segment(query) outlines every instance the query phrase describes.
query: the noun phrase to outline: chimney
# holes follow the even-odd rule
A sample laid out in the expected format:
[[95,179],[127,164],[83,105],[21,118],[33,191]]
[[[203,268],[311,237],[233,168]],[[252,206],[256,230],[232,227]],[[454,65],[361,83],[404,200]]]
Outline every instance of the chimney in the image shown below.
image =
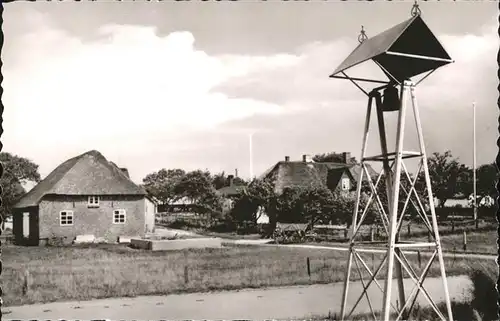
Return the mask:
[[238,170],[236,167],[235,172],[235,177],[238,177]]
[[289,162],[290,161],[290,157],[289,156],[285,156],[285,162]]
[[303,162],[308,163],[312,162],[312,159],[310,155],[304,154],[303,157]]
[[120,168],[120,169],[127,178],[130,178],[129,173],[127,168]]
[[351,157],[351,153],[349,152],[343,152],[342,155],[343,163],[348,164],[350,163]]
[[229,186],[232,186],[233,184],[234,176],[232,175],[228,175],[228,178]]

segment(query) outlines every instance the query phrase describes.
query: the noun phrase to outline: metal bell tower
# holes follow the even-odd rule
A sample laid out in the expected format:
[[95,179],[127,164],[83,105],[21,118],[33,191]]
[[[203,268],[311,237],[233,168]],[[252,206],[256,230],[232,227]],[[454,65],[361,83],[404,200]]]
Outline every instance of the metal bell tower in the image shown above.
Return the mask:
[[[438,227],[418,105],[416,97],[416,86],[437,69],[453,61],[422,19],[420,10],[415,2],[411,18],[371,38],[367,37],[363,27],[358,39],[360,43],[329,77],[349,80],[368,97],[368,101],[361,154],[361,163],[362,171],[357,182],[356,201],[352,221],[349,250],[341,310],[341,320],[349,319],[361,300],[365,295],[373,316],[376,320],[374,301],[381,295],[369,297],[367,289],[374,282],[382,293],[382,321],[407,319],[411,314],[420,291],[441,319],[452,321],[453,319]],[[368,209],[373,201],[376,206],[387,237],[383,243],[384,247],[374,247],[360,240],[360,229],[367,216]],[[430,236],[428,242],[418,242],[402,241],[400,235],[403,219],[410,203],[428,230]],[[446,306],[446,313],[441,312],[423,284],[431,266],[437,256]],[[383,72],[388,80],[348,77],[346,70],[369,60],[373,61]],[[402,251],[430,247],[433,251],[420,276],[415,270]],[[419,147],[417,151],[405,151],[403,144],[405,133],[405,121],[408,110],[413,113]],[[378,125],[381,154],[374,156],[366,156],[372,109],[375,109]],[[347,314],[347,304],[353,261],[360,275],[364,291]],[[388,152],[385,118],[386,113],[398,113],[395,150]],[[371,270],[359,253],[379,253],[383,255],[382,262]],[[381,162],[383,168],[374,183],[366,165],[371,162]],[[383,175],[385,178],[388,207],[383,206],[377,187]],[[370,188],[370,196],[366,205],[361,209],[362,186],[363,178],[367,181]],[[405,163],[410,158],[419,160],[417,174],[412,178]],[[415,187],[418,177],[424,177],[426,191],[425,196],[419,196]],[[415,285],[407,297],[403,280],[404,270]],[[378,83],[380,86],[367,91],[360,86],[357,82]],[[385,264],[386,274],[383,288],[377,280],[377,276]],[[362,267],[370,276],[369,282],[365,283],[361,274]],[[393,280],[395,276],[399,293],[396,298],[393,292]],[[423,76],[417,83],[412,78],[419,75]],[[427,210],[423,204],[422,198],[429,204]],[[400,302],[400,306],[393,305],[395,298]],[[402,184],[405,179],[408,185]]]

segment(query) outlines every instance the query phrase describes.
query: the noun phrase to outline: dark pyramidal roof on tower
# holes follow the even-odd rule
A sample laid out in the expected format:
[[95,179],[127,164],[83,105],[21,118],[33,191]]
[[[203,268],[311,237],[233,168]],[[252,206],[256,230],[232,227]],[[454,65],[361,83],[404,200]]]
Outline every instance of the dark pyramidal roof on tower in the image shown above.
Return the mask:
[[[400,82],[404,80],[453,62],[453,61],[441,44],[423,20],[420,15],[417,15],[379,34],[360,43],[353,51],[336,69],[331,76],[334,76],[352,67],[371,59],[381,65],[384,73],[390,78],[387,74],[387,71]],[[398,55],[399,54],[413,55],[411,57]]]
[[145,191],[133,182],[124,171],[113,163],[108,161],[100,152],[93,150],[67,160],[55,169],[44,179],[25,195],[14,207],[20,208],[38,205],[42,198],[47,195],[146,195]]

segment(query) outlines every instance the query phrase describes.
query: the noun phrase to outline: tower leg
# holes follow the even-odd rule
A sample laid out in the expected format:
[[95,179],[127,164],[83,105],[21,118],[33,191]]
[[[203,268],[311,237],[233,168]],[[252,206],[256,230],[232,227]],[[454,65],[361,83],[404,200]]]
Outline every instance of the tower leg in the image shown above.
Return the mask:
[[[345,316],[347,299],[353,256],[354,254],[353,243],[355,235],[356,227],[358,223],[357,218],[359,210],[361,191],[363,179],[363,171],[361,171],[359,177],[357,184],[356,197],[356,201],[352,219],[352,223],[351,228],[352,232],[351,235],[347,266],[346,271],[344,282],[344,288],[342,300],[341,311],[341,320],[344,320]],[[364,159],[366,155],[366,148],[368,140],[370,121],[372,104],[373,100],[372,96],[369,96],[368,99],[367,111],[366,115],[363,139],[361,155],[361,166],[363,166]]]
[[429,205],[432,218],[432,225],[435,238],[439,263],[445,298],[445,302],[449,321],[453,321],[453,318],[449,293],[448,288],[444,263],[436,215],[435,210],[434,201],[426,154],[425,147],[417,102],[415,94],[415,90],[414,86],[411,86],[411,97],[419,143],[420,148],[422,155],[422,160]]
[[[398,118],[396,141],[395,167],[391,191],[392,197],[390,198],[389,209],[389,237],[387,272],[384,293],[382,314],[383,314],[383,321],[389,321],[390,315],[390,309],[392,286],[392,282],[396,248],[398,209],[400,182],[402,166],[402,158],[404,135],[404,130],[406,111],[406,99],[408,83],[405,81],[401,86],[401,103]],[[400,283],[402,286],[402,279]],[[401,304],[404,304],[404,300]],[[404,290],[404,288],[399,290]]]
[[[383,157],[383,167],[386,180],[386,189],[388,204],[392,204],[393,177],[392,172],[389,162],[388,153],[387,142],[384,117],[382,107],[382,103],[380,93],[376,92],[377,109],[377,113],[379,132],[381,146],[381,150]],[[396,276],[398,283],[398,288],[399,300],[402,306],[406,302],[405,295],[402,270],[400,262],[397,260],[395,260]],[[401,98],[401,102],[407,98],[402,96],[404,92],[402,89],[400,100]],[[396,232],[396,238],[395,242],[399,242],[398,236],[398,232]],[[403,319],[407,319],[406,313],[402,313]],[[395,252],[399,255],[399,248],[395,248]]]

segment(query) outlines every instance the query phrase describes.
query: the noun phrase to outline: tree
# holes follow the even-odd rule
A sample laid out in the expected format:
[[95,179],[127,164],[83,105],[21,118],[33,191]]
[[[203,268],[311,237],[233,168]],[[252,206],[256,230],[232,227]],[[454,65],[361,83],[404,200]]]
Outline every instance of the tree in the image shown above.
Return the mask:
[[[433,194],[439,201],[439,207],[444,207],[446,200],[452,197],[460,191],[460,183],[467,177],[469,169],[464,165],[459,163],[457,159],[453,157],[450,151],[446,151],[443,155],[437,152],[433,153],[431,157],[428,158],[428,163],[429,173],[431,181]],[[425,185],[424,176],[422,171],[419,178],[419,185],[422,190]]]
[[300,187],[285,187],[281,193],[276,198],[276,209],[277,221],[284,223],[304,223],[305,219],[302,206],[305,190]]
[[327,222],[334,212],[335,206],[335,200],[331,190],[325,187],[311,187],[302,191],[300,199],[302,203],[300,207],[303,213],[304,218],[310,225],[312,227],[318,222]]
[[147,175],[143,180],[143,185],[147,192],[156,198],[164,204],[169,204],[174,201],[180,198],[180,195],[177,194],[177,186],[186,174],[184,170],[180,169],[162,169],[157,172],[152,173]]
[[477,191],[476,189],[477,194],[483,197],[488,196],[495,197],[497,193],[496,183],[499,179],[499,174],[496,166],[493,162],[493,164],[486,164],[479,167],[476,172],[476,185]]
[[23,186],[24,185],[29,182],[36,183],[40,182],[41,178],[37,168],[40,167],[31,161],[31,160],[11,154],[7,152],[0,152],[0,161],[3,165],[4,170],[0,181],[2,188],[2,203],[1,212],[3,216],[11,214],[12,207],[26,192]]
[[[338,224],[346,224],[348,228],[351,226],[356,202],[356,192],[345,192],[335,191],[333,194],[333,206],[332,213],[330,220]],[[380,214],[374,198],[367,210],[367,213],[362,224],[370,224],[380,220]],[[369,193],[361,192],[360,202],[358,210],[358,225],[360,222],[361,214],[365,209],[371,192]]]
[[217,190],[225,186],[227,186],[227,177],[224,171],[213,175],[212,179],[212,183],[215,189]]
[[248,187],[240,192],[238,196],[234,200],[234,207],[230,214],[232,219],[238,222],[251,221],[257,223],[257,214],[261,208],[266,213],[269,218],[269,227],[268,234],[271,234],[275,230],[278,216],[277,214],[278,200],[278,196],[274,190],[274,186],[271,179],[253,179],[248,185]]
[[186,173],[175,186],[175,194],[179,196],[188,198],[195,204],[201,207],[204,212],[209,212],[213,213],[221,211],[221,200],[219,196],[217,196],[216,191],[212,183],[212,177],[208,171],[197,170]]
[[[228,186],[229,182],[229,175],[226,175],[224,171],[213,175],[212,179],[212,183],[215,189],[217,190],[223,187]],[[233,177],[233,184],[235,185],[242,186],[246,186],[247,182],[239,177]]]
[[[325,162],[344,163],[343,154],[333,152],[331,153],[324,153],[316,155],[312,158],[314,162],[324,163]],[[352,164],[353,164],[357,163],[356,159],[352,156],[348,162]]]

